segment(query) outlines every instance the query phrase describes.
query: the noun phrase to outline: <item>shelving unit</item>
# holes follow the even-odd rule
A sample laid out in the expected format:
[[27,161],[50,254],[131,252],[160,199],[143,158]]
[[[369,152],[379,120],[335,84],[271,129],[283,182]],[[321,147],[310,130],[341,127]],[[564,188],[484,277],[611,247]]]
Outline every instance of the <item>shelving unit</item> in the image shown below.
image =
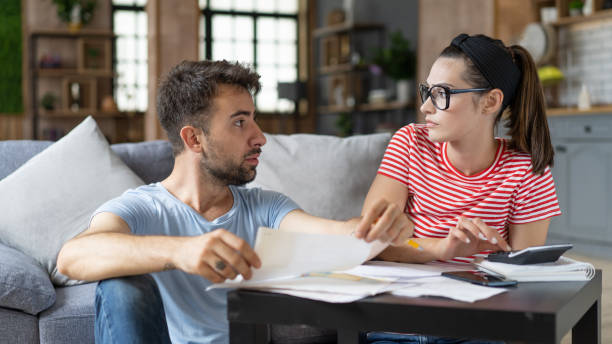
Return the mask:
[[323,106],[319,107],[319,113],[324,114],[347,112],[366,112],[385,111],[389,111],[407,109],[411,108],[415,106],[415,104],[411,102],[405,102],[391,101],[393,102],[375,103],[368,103],[360,104],[356,106],[352,107],[346,106]]
[[[387,100],[370,103],[368,97],[369,90],[385,88],[386,77],[382,74],[375,80],[370,72],[370,65],[365,61],[372,60],[370,55],[377,49],[383,48],[386,37],[385,25],[377,23],[340,23],[312,30],[312,37],[320,52],[316,70],[317,74],[316,83],[320,93],[317,111],[319,115],[339,115],[352,117],[353,125],[358,119],[362,123],[378,124],[389,121],[389,117],[383,115],[391,113],[397,116],[402,111],[410,110],[415,107],[413,102],[402,102]],[[376,86],[375,81],[380,84]]]
[[608,19],[612,18],[612,9],[607,9],[603,10],[596,10],[593,14],[586,16],[564,17],[559,18],[556,22],[551,23],[551,25],[556,26],[562,26],[592,21],[602,19]]
[[[77,31],[50,29],[29,31],[29,60],[30,96],[31,102],[29,111],[31,115],[32,134],[34,139],[54,140],[65,134],[84,118],[90,115],[97,119],[102,130],[111,143],[142,140],[143,115],[137,114],[128,114],[112,109],[102,109],[103,98],[113,97],[113,80],[116,76],[112,64],[114,34],[109,30],[100,30],[84,29]],[[43,95],[48,93],[56,101],[53,110],[43,109],[41,102]],[[41,54],[42,48],[47,50]]]
[[612,105],[606,105],[602,106],[594,106],[589,109],[585,110],[581,110],[575,107],[559,108],[551,108],[547,109],[547,116],[569,116],[592,115],[599,114],[608,115],[612,115]]
[[[589,110],[580,110],[575,106],[564,106],[575,102],[566,100],[569,94],[578,96],[580,88],[574,85],[586,84],[588,86],[592,86],[589,82],[593,80],[592,72],[588,77],[580,73],[579,69],[585,69],[585,62],[580,62],[580,58],[572,57],[572,62],[568,62],[561,56],[574,56],[576,51],[581,51],[588,48],[583,46],[583,43],[576,43],[581,49],[576,49],[568,42],[571,32],[585,30],[593,30],[601,25],[609,25],[612,21],[612,9],[604,9],[604,0],[593,0],[593,13],[586,15],[569,16],[569,10],[570,0],[532,0],[532,8],[537,11],[535,18],[538,20],[542,19],[540,13],[541,7],[554,7],[557,14],[557,21],[547,23],[552,27],[550,38],[556,40],[551,46],[566,50],[555,51],[553,58],[548,63],[559,67],[565,75],[566,79],[562,84],[545,87],[548,103],[551,107],[547,109],[547,117],[597,114],[612,114],[612,104],[607,100],[602,100],[601,94]],[[601,39],[597,39],[595,44],[603,50],[608,50],[608,46],[601,46]],[[564,94],[560,94],[560,86],[563,86]],[[597,83],[594,88],[601,87],[601,84]],[[568,71],[568,66],[572,67],[573,71]],[[590,41],[590,36],[583,36]],[[589,87],[589,92],[594,90]],[[594,92],[601,92],[599,89]],[[565,37],[565,41],[560,38]]]
[[363,102],[364,95],[362,74],[367,71],[367,66],[362,61],[367,48],[357,46],[358,36],[365,34],[373,34],[377,36],[375,45],[368,42],[368,48],[379,48],[384,38],[384,26],[376,23],[341,23],[313,30],[313,38],[318,40],[321,50],[318,74],[322,83],[327,83],[328,91],[326,110],[342,112],[346,109],[354,110],[355,106]]

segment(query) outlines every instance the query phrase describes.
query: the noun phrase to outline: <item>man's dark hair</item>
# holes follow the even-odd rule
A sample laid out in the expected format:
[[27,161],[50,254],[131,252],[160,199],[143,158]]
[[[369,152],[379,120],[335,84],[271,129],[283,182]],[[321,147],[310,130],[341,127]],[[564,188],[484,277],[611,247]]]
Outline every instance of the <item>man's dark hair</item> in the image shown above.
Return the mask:
[[260,90],[261,86],[259,81],[260,75],[249,68],[237,62],[233,63],[224,60],[220,61],[183,61],[170,71],[160,84],[157,99],[157,110],[161,125],[166,132],[175,156],[183,151],[184,145],[180,136],[181,128],[188,125],[200,128],[208,135],[209,120],[212,101],[218,92],[218,85],[223,84],[239,86],[255,96]]

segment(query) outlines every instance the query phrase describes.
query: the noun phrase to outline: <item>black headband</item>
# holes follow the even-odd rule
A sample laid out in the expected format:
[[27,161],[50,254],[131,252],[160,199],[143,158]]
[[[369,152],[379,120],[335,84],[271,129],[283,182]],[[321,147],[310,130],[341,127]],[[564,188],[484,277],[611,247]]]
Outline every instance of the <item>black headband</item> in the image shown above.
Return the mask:
[[521,77],[521,72],[518,67],[514,63],[510,54],[505,48],[496,44],[497,41],[483,35],[471,36],[464,34],[460,34],[452,40],[451,45],[456,47],[466,54],[493,88],[498,88],[502,90],[504,97],[502,109],[506,107],[511,102],[513,98]]

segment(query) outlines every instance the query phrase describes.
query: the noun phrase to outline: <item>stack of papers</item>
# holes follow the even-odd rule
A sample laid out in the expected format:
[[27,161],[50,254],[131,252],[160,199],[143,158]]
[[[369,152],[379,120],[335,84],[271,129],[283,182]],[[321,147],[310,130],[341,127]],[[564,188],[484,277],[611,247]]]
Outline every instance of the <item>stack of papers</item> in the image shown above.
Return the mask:
[[222,288],[245,288],[271,291],[301,297],[329,302],[351,302],[369,296],[387,292],[397,295],[415,297],[427,295],[445,297],[471,303],[504,292],[504,288],[493,288],[478,286],[446,278],[440,276],[443,271],[472,270],[471,266],[463,264],[435,263],[423,264],[406,264],[376,261],[366,262],[388,246],[379,242],[368,243],[346,235],[320,235],[260,228],[256,239],[255,250],[262,262],[262,267],[253,271],[253,277],[247,281],[240,276],[233,280],[224,283],[212,285],[209,289]]
[[595,270],[592,264],[585,262],[581,262],[562,256],[557,261],[548,263],[520,265],[495,262],[491,262],[485,259],[478,259],[473,262],[480,270],[497,275],[503,276],[507,279],[512,279],[521,282],[560,281],[581,281],[590,280],[595,274]]

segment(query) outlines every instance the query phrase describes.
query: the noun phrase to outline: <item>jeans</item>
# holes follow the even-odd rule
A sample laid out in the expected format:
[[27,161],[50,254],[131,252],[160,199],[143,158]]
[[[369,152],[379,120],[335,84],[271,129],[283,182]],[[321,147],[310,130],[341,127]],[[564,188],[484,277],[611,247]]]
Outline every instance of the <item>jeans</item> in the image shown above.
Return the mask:
[[159,291],[155,282],[150,275],[141,275],[110,279],[100,281],[96,289],[95,306],[95,343],[154,343],[171,343],[169,336],[164,310]]
[[488,341],[476,340],[461,338],[451,338],[430,336],[407,334],[400,334],[380,332],[372,332],[367,334],[367,343],[372,344],[498,344],[498,343],[502,344],[505,342],[495,341]]

